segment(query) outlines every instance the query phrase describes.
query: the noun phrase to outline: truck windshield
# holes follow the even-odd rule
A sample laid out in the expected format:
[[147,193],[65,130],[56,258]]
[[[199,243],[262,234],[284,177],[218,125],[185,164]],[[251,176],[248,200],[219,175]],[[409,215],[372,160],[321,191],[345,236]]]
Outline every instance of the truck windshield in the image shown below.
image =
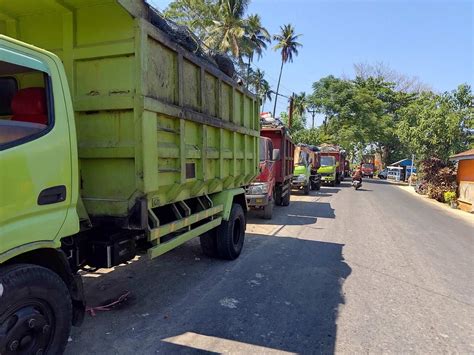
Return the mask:
[[306,166],[307,164],[308,158],[308,154],[306,152],[300,151],[299,153],[298,160],[296,164],[297,165],[301,165]]
[[371,164],[364,164],[363,163],[362,168],[371,169],[373,168],[373,165]]
[[331,156],[322,156],[321,159],[321,166],[331,166],[335,165],[335,158]]

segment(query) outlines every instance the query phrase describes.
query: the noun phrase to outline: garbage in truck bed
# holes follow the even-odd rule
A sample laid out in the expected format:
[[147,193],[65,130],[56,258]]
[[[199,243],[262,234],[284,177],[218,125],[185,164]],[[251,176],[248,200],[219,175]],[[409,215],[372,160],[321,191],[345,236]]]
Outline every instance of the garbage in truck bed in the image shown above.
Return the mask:
[[149,21],[155,26],[167,34],[173,41],[192,53],[205,60],[209,63],[214,66],[233,79],[235,72],[234,64],[231,59],[226,55],[209,48],[184,25],[180,25],[171,20],[164,17],[159,11],[149,4],[150,9],[149,16]]

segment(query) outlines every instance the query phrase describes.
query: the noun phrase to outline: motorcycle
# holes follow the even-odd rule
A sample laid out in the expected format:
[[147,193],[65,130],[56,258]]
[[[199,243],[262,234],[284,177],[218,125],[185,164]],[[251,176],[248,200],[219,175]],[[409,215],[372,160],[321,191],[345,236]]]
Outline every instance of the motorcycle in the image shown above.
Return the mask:
[[362,182],[359,180],[353,180],[352,183],[352,187],[356,190],[357,190],[362,186]]

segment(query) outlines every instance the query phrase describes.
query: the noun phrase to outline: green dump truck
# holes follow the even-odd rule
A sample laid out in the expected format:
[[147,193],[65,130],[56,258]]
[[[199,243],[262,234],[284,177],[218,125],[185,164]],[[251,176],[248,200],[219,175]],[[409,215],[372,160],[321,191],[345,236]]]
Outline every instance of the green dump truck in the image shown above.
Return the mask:
[[132,259],[140,249],[146,251],[149,257],[156,257],[199,235],[204,254],[227,259],[237,259],[242,249],[246,224],[246,203],[244,189],[258,173],[259,156],[258,152],[259,126],[258,105],[255,99],[208,60],[183,48],[152,23],[161,20],[144,1],[21,0],[0,2],[0,215],[0,353],[37,354],[59,354],[65,349],[71,325],[79,325],[83,319],[85,306],[81,279],[77,272],[84,267],[112,267]]

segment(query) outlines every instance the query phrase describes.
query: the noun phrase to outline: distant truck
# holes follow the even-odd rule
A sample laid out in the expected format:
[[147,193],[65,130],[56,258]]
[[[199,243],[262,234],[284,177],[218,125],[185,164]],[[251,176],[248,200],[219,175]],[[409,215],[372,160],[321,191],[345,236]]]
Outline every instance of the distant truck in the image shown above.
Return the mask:
[[[152,24],[164,20],[144,1],[74,1],[0,1],[0,33],[10,36],[0,35],[0,80],[2,91],[0,109],[0,354],[62,354],[68,341],[71,325],[81,325],[85,312],[85,301],[80,270],[87,267],[113,267],[131,260],[141,249],[151,258],[159,256],[200,235],[202,251],[207,255],[231,260],[239,257],[244,244],[247,207],[244,188],[258,175],[259,124],[257,99],[207,60],[178,45],[165,33]],[[10,37],[31,41],[30,45]],[[47,47],[56,54],[38,47]]]
[[320,154],[318,148],[314,146],[303,144],[299,144],[295,147],[294,156],[294,169],[292,183],[292,188],[295,189],[302,190],[305,195],[309,194],[309,190],[319,190],[321,186],[321,176],[318,172],[320,164]]
[[375,171],[375,155],[371,154],[367,155],[363,155],[362,158],[361,168],[362,174],[364,177],[368,177],[373,178]]
[[263,209],[263,217],[266,219],[271,219],[273,214],[273,207],[275,204],[281,206],[288,206],[290,203],[291,181],[293,176],[293,163],[294,145],[289,135],[288,129],[284,126],[271,126],[261,128],[260,147],[260,173],[252,184],[248,186],[246,195],[248,207],[255,209]]
[[319,169],[318,168],[318,172],[321,176],[321,180],[323,184],[328,184],[331,186],[336,186],[337,174],[337,170],[336,159],[334,156],[328,155],[324,155],[322,156],[321,157],[321,165]]
[[344,163],[344,177],[350,177],[350,164],[349,160],[345,160]]
[[[329,184],[333,186],[338,185],[344,179],[344,175],[346,155],[346,151],[341,147],[337,145],[331,144],[324,144],[319,147],[321,154],[321,167],[325,168],[318,171],[321,173],[323,179],[322,181]],[[323,162],[324,157],[334,157],[334,165],[324,165],[331,162],[326,158],[323,165]]]

